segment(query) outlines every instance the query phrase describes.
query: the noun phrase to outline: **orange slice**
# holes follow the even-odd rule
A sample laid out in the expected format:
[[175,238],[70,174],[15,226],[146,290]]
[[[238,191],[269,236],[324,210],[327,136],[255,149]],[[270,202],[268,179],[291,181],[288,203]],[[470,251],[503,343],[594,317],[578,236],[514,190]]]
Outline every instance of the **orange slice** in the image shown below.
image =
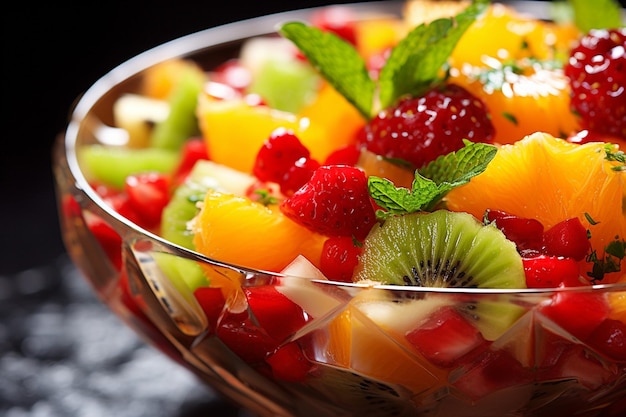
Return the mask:
[[321,250],[325,237],[314,233],[290,220],[281,213],[277,206],[265,206],[248,198],[215,191],[208,191],[199,213],[191,225],[194,235],[193,242],[198,252],[216,260],[256,269],[278,272],[284,268],[301,253],[318,267]]

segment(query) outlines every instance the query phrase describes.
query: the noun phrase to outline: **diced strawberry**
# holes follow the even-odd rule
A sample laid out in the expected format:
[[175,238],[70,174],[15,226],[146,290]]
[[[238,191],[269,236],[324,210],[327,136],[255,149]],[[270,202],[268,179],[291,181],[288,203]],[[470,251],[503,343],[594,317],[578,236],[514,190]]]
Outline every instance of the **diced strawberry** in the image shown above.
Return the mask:
[[543,238],[543,251],[547,254],[572,258],[578,261],[584,260],[591,248],[586,229],[577,217],[574,217],[557,223],[545,232]]
[[232,351],[248,364],[252,365],[264,363],[265,358],[277,348],[279,344],[249,318],[247,312],[235,314],[226,310],[225,314],[220,319],[217,326],[216,333],[220,340]]
[[551,303],[544,305],[539,308],[539,312],[556,323],[572,335],[581,340],[586,340],[601,322],[607,318],[609,311],[609,307],[605,294],[592,292],[571,292],[561,291],[553,295]]
[[86,223],[88,228],[100,245],[110,262],[118,271],[122,269],[122,239],[112,227],[98,216],[92,215],[86,217]]
[[220,317],[224,310],[225,304],[225,299],[222,290],[219,288],[205,287],[199,287],[194,292],[195,297],[206,316],[209,323],[209,330],[214,332]]
[[324,242],[320,262],[320,269],[325,276],[329,279],[344,282],[352,282],[352,278],[354,269],[358,263],[358,257],[362,251],[362,245],[350,237],[330,237]]
[[587,343],[599,352],[613,359],[621,361],[626,361],[626,323],[619,320],[611,319],[606,319],[600,323],[587,339]]
[[290,382],[299,382],[304,380],[309,372],[313,368],[313,364],[306,358],[299,345],[295,342],[291,342],[279,348],[273,353],[267,357],[266,361],[270,366],[274,377],[280,380]]
[[419,327],[407,333],[404,337],[428,360],[439,367],[451,367],[461,365],[463,357],[480,348],[486,348],[488,344],[476,327],[469,322],[452,307],[443,307],[435,312]]
[[579,265],[574,259],[556,256],[539,255],[531,257],[522,257],[525,274],[527,287],[532,288],[549,288],[581,286],[583,283],[580,278]]
[[236,59],[231,59],[218,66],[214,71],[211,77],[212,81],[221,83],[231,87],[242,94],[246,91],[252,80],[252,76],[249,69],[242,65],[240,61]]
[[520,252],[529,249],[538,251],[541,247],[544,230],[543,224],[536,219],[520,217],[500,210],[489,209],[486,213],[486,217],[489,222],[493,222],[505,235],[508,239],[514,242]]
[[575,379],[584,386],[590,389],[596,389],[601,386],[610,383],[615,380],[618,374],[617,369],[606,366],[598,357],[590,352],[584,345],[571,343],[562,346],[562,350],[554,362],[551,367],[541,367],[537,373],[538,380]]
[[322,30],[334,33],[335,34],[344,40],[354,45],[357,45],[357,38],[354,12],[348,8],[341,6],[332,6],[330,7],[326,7],[314,13],[311,19],[312,24]]
[[173,185],[176,186],[182,183],[186,178],[198,160],[205,160],[209,159],[206,143],[203,138],[191,138],[183,145],[181,160],[173,177]]
[[248,302],[249,308],[262,329],[271,337],[281,343],[292,334],[301,328],[308,320],[308,315],[296,304],[281,293],[277,291],[275,287],[270,285],[263,285],[265,286],[249,287],[244,289]]
[[323,165],[316,170],[310,180],[290,197],[282,202],[280,208],[287,217],[315,232],[329,236],[353,236],[358,239],[364,238],[376,222],[375,212],[369,196],[367,178],[362,170],[354,167],[342,165]]
[[170,198],[170,177],[164,174],[153,172],[149,172],[127,176],[125,184],[125,191],[128,196],[130,205],[136,213],[141,214],[137,222],[140,226],[148,228],[154,227],[160,223],[162,211],[168,203]]
[[494,392],[509,387],[529,383],[533,381],[533,374],[529,369],[524,367],[514,358],[507,352],[500,350],[495,351],[487,350],[475,361],[474,366],[456,380],[453,385],[466,394],[475,399],[479,399]]

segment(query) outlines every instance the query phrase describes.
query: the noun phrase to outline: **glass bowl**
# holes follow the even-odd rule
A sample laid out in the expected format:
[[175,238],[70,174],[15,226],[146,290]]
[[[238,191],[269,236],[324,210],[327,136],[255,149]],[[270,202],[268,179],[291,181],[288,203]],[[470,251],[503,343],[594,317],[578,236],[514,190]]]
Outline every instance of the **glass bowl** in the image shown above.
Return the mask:
[[[173,57],[190,57],[208,71],[234,56],[247,38],[272,33],[279,22],[310,18],[314,8],[262,17],[201,31],[156,47],[122,64],[98,80],[75,104],[67,129],[55,144],[54,163],[62,235],[70,256],[103,302],[149,343],[186,368],[227,399],[262,416],[318,417],[323,416],[512,416],[617,415],[625,409],[626,361],[623,354],[612,357],[594,346],[593,340],[545,315],[543,308],[559,298],[575,298],[581,323],[595,315],[595,306],[626,297],[626,284],[598,285],[585,288],[504,290],[445,289],[387,286],[366,286],[329,281],[309,276],[289,276],[243,268],[207,257],[167,241],[116,213],[88,183],[77,157],[80,148],[113,133],[113,104],[122,94],[135,91],[145,69]],[[396,322],[422,316],[436,307],[455,305],[476,319],[478,328],[492,316],[511,316],[505,327],[492,326],[480,343],[453,362],[411,348]],[[373,2],[348,6],[358,15],[379,14],[401,16],[402,2]],[[181,274],[196,272],[198,265],[214,284],[193,295],[181,282]],[[293,302],[287,311],[278,303],[257,311],[247,297],[263,291],[271,298],[284,295]],[[225,300],[219,287],[225,282],[236,283],[242,290]],[[532,2],[518,2],[536,14],[546,13],[546,5]],[[417,329],[428,329],[433,323],[421,322]]]

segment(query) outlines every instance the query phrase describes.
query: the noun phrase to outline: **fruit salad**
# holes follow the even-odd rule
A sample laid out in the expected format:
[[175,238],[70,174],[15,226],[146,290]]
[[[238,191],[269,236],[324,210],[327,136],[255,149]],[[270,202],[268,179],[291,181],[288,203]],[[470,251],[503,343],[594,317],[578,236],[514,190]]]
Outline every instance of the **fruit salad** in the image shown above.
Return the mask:
[[[81,170],[102,203],[157,243],[145,244],[124,234],[101,213],[84,215],[76,198],[62,200],[65,216],[81,216],[117,277],[115,289],[131,318],[150,333],[170,332],[166,350],[174,357],[195,358],[209,382],[228,373],[284,409],[269,415],[467,416],[546,415],[623,411],[626,374],[626,31],[619,6],[608,0],[590,11],[578,2],[567,3],[567,16],[553,19],[527,15],[508,5],[481,0],[455,1],[406,0],[400,16],[357,16],[350,7],[336,6],[315,10],[307,20],[283,21],[274,33],[245,39],[235,56],[209,68],[190,58],[173,58],[145,69],[136,85],[113,100],[109,131],[77,149]],[[146,283],[174,324],[156,324],[137,282]]]

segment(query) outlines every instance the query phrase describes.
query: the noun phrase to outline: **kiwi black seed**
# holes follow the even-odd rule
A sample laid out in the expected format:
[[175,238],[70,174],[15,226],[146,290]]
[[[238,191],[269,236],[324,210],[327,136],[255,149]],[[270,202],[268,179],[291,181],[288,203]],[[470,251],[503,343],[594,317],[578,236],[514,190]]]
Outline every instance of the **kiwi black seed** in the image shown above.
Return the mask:
[[377,225],[364,241],[363,252],[355,271],[354,281],[374,281],[383,284],[431,287],[494,288],[522,288],[526,286],[522,260],[513,242],[509,241],[499,229],[492,225],[485,225],[467,213],[438,210],[431,213],[418,212],[389,218],[381,225]]
[[338,407],[343,410],[351,410],[349,415],[375,417],[413,417],[417,415],[417,410],[411,399],[411,395],[409,391],[400,386],[392,385],[376,379],[371,378],[348,369],[327,365],[320,365],[308,382],[308,386],[326,398],[329,404]]

